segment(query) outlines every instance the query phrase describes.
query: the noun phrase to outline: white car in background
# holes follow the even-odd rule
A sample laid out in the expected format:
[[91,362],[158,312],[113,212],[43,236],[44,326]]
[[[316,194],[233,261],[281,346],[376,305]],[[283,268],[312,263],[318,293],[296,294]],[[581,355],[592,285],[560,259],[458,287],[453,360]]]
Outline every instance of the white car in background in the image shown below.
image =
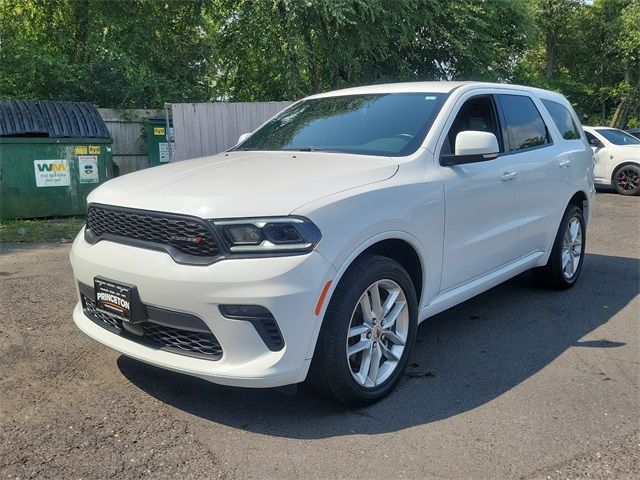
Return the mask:
[[607,127],[584,127],[587,138],[595,154],[594,181],[597,186],[612,187],[620,194],[627,195],[637,195],[640,191],[640,140],[628,133],[621,130]]
[[529,269],[540,283],[550,288],[565,289],[575,285],[583,264],[587,224],[593,196],[593,155],[573,109],[561,94],[522,86],[467,82],[426,82],[368,86],[320,94],[298,101],[263,125],[228,152],[140,171],[107,182],[90,193],[86,226],[73,243],[71,258],[79,299],[72,318],[86,334],[126,355],[154,365],[222,384],[246,387],[277,387],[307,380],[322,394],[350,405],[374,402],[389,393],[399,381],[413,349],[418,323]]

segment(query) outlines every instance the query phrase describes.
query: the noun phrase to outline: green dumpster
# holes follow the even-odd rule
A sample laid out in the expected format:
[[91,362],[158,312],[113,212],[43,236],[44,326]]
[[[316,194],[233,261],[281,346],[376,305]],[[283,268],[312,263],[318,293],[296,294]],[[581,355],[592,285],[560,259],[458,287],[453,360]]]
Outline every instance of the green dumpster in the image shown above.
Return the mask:
[[96,109],[91,105],[72,102],[45,102],[1,101],[0,106],[0,219],[7,219],[81,215],[86,212],[86,198],[95,187],[112,177],[111,139]]
[[167,128],[165,119],[151,118],[148,122],[147,132],[148,146],[148,152],[149,166],[155,166],[170,162],[170,144],[167,139],[171,132],[171,127]]
[[0,137],[0,218],[5,219],[77,215],[86,213],[86,197],[96,186],[110,178],[113,168],[111,158],[111,140],[99,138],[38,138]]

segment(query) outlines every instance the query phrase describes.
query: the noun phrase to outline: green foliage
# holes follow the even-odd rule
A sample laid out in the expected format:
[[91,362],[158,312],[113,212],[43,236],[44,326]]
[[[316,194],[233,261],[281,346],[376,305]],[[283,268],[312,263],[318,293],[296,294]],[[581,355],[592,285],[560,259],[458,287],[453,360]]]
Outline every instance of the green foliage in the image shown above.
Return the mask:
[[[517,81],[559,91],[568,97],[580,115],[583,123],[599,125],[609,124],[621,128],[638,123],[638,108],[640,97],[640,35],[640,0],[596,0],[590,5],[581,0],[537,0],[534,15],[537,32],[536,45],[528,51],[518,68]],[[555,42],[554,54],[551,63],[548,55],[550,34]]]
[[570,98],[586,123],[639,124],[640,56],[640,0],[455,0],[0,0],[0,98],[87,100],[108,108],[161,107],[164,102],[227,100],[237,101],[292,100],[315,92],[355,85],[406,80],[463,79],[519,82],[559,90]]
[[206,70],[205,62],[209,43],[202,32],[201,1],[160,2],[152,0],[121,0],[101,1],[79,0],[0,0],[0,97],[91,101],[105,107],[129,107],[162,106],[164,101],[203,100],[207,98],[207,89],[203,87],[202,80]]
[[254,1],[216,1],[207,8],[206,15],[211,21],[209,34],[218,48],[215,71],[217,91],[223,98],[246,101],[265,99],[276,100],[298,98],[307,94],[340,87],[397,80],[473,78],[480,79],[510,79],[515,60],[525,49],[528,18],[524,0],[496,0],[492,1],[460,0],[453,2],[438,0],[288,0]]

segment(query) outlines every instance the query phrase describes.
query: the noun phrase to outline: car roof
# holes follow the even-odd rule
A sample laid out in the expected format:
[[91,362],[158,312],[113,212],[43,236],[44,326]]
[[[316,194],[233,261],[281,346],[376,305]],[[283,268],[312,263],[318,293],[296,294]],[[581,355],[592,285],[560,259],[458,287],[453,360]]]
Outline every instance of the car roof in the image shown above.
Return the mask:
[[583,126],[583,129],[598,130],[621,130],[614,127],[602,126]]
[[533,94],[542,99],[547,99],[563,103],[568,103],[564,96],[558,93],[538,88],[513,84],[470,81],[426,81],[422,82],[408,82],[380,84],[348,88],[321,93],[306,97],[308,99],[322,98],[351,95],[383,94],[396,93],[450,93],[457,89],[470,90],[484,88],[491,88],[508,90],[522,90]]

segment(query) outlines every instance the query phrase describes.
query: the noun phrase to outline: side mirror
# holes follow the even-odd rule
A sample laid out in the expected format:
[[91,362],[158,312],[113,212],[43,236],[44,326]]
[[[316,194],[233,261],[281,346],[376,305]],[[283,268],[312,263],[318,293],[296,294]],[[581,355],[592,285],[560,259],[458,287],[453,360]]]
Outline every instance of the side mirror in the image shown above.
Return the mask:
[[600,148],[604,147],[604,145],[599,139],[595,138],[594,138],[589,141],[589,145],[592,147],[596,148]]
[[449,166],[490,160],[497,157],[500,149],[496,136],[492,132],[474,131],[462,131],[457,134],[455,144],[455,155],[442,155],[440,161],[442,165]]
[[248,138],[251,134],[249,133],[244,133],[239,136],[239,138],[237,144],[239,144],[241,143]]

